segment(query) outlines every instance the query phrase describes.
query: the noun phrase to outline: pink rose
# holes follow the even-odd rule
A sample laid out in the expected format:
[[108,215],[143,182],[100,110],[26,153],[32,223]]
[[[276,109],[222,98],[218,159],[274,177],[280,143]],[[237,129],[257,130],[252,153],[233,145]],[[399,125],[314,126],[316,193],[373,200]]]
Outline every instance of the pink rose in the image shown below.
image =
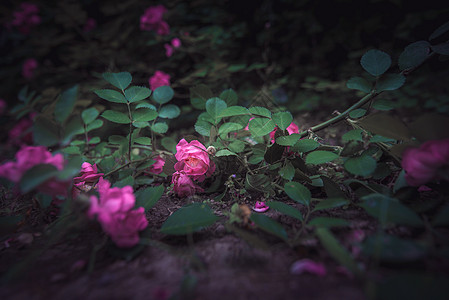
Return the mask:
[[[299,133],[299,126],[292,122],[286,129],[289,134],[290,135],[294,133]],[[270,137],[273,144],[275,141],[275,139],[274,139],[276,131],[277,131],[278,127],[276,126],[274,130],[269,134]]]
[[9,140],[7,141],[11,144],[17,146],[24,144],[25,144],[29,145],[33,143],[32,127],[33,123],[31,119],[25,118],[21,118],[16,124],[8,133]]
[[404,151],[402,158],[402,166],[406,173],[405,178],[408,184],[412,186],[421,186],[428,182],[435,180],[448,180],[449,176],[448,172],[449,168],[449,139],[445,139],[441,140],[433,140],[425,142],[418,148],[409,148]]
[[[64,167],[65,161],[63,155],[59,153],[53,156],[44,146],[25,146],[15,154],[16,162],[7,162],[0,166],[0,176],[8,179],[13,182],[18,183],[26,172],[33,167],[39,164],[50,164],[55,166],[60,172]],[[67,189],[70,184],[68,181],[58,181],[52,178],[38,186],[37,190],[43,193],[51,195],[61,195],[65,196],[67,193]]]
[[96,20],[92,18],[88,18],[86,21],[85,25],[84,23],[83,31],[87,33],[88,32],[89,32],[96,28],[97,24]]
[[326,268],[324,264],[315,262],[309,259],[303,259],[297,261],[293,263],[290,269],[290,273],[297,275],[303,274],[305,272],[311,273],[321,277],[325,276],[327,272]]
[[254,211],[259,212],[264,212],[268,210],[270,208],[264,203],[266,202],[261,201],[257,201],[254,207],[253,208]]
[[35,70],[36,70],[38,66],[38,62],[34,58],[30,58],[26,60],[25,61],[22,66],[22,75],[25,79],[29,79],[28,80],[33,78],[35,74]]
[[166,9],[163,5],[160,5],[147,8],[143,14],[140,19],[140,26],[141,30],[150,31],[154,30],[157,34],[162,35],[168,35],[170,32],[169,25],[162,19],[164,12],[165,14]]
[[206,147],[196,140],[194,140],[189,143],[184,139],[181,139],[176,148],[177,152],[174,157],[179,161],[174,165],[175,171],[184,171],[188,175],[194,176],[194,179],[200,179],[200,181],[204,180],[203,174],[204,176],[208,171],[211,168],[215,169],[215,165],[211,165],[211,163]]
[[165,165],[165,161],[162,157],[158,156],[155,158],[156,162],[153,165],[152,164],[148,170],[149,173],[158,174],[162,173],[164,165]]
[[133,210],[135,203],[135,197],[131,186],[126,186],[122,188],[115,187],[111,188],[111,184],[106,180],[100,177],[97,187],[99,194],[99,199],[95,196],[90,196],[90,206],[87,214],[91,218],[97,217],[103,229],[111,238],[114,243],[120,247],[131,247],[137,244],[139,240],[138,232],[146,228],[149,222],[146,220],[143,207]]
[[175,48],[179,48],[181,46],[181,42],[179,38],[173,38],[171,41],[172,46]]
[[171,57],[173,55],[174,49],[171,45],[166,43],[167,44],[164,44],[165,49],[166,51],[165,53],[167,57]]
[[150,76],[149,83],[150,87],[153,91],[157,88],[161,86],[170,86],[170,75],[158,70],[155,73],[151,78]]
[[186,175],[184,171],[176,171],[172,176],[173,189],[177,194],[180,197],[191,196],[195,194],[197,192],[203,192],[203,189],[196,185],[194,183],[191,178],[187,175]]
[[82,192],[80,191],[88,192],[93,188],[93,184],[101,177],[105,174],[103,173],[96,173],[98,172],[96,164],[92,165],[88,162],[84,162],[81,167],[80,176],[73,179],[73,183],[74,185],[72,191],[72,197],[75,198]]
[[13,20],[9,25],[17,28],[20,32],[24,34],[28,34],[31,30],[31,29],[41,23],[41,19],[38,15],[40,9],[34,4],[25,2],[20,5],[21,10],[15,11],[13,14]]

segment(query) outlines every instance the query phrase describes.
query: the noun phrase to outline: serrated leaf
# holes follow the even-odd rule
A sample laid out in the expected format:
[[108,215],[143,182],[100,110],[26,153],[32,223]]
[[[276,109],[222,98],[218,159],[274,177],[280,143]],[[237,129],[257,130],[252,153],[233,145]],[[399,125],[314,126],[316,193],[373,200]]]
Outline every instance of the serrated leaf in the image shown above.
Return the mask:
[[158,186],[152,187],[145,188],[147,189],[142,189],[136,192],[136,207],[144,207],[145,211],[148,212],[159,200],[163,194],[164,192],[164,188],[163,184]]
[[388,70],[391,65],[391,56],[386,53],[377,49],[373,49],[366,52],[362,57],[360,62],[363,68],[369,73],[374,76],[380,76]]
[[349,204],[349,201],[343,198],[333,198],[329,199],[326,199],[322,200],[314,207],[313,212],[316,211],[322,210],[339,207],[345,205]]
[[164,104],[173,99],[174,93],[173,89],[169,86],[160,86],[154,90],[152,97],[155,102],[159,104]]
[[288,136],[280,136],[275,139],[276,143],[283,146],[291,146],[295,145],[298,141],[300,137],[300,135],[296,133],[294,133]]
[[290,112],[286,111],[284,112],[278,112],[274,114],[273,113],[272,119],[278,127],[282,130],[286,130],[289,125],[293,122],[293,118]]
[[105,100],[116,103],[122,103],[126,104],[127,102],[123,94],[117,91],[109,89],[101,89],[103,90],[98,90],[94,91],[99,97]]
[[345,169],[352,174],[365,177],[370,175],[375,171],[377,162],[374,158],[368,155],[360,155],[362,156],[352,157],[346,160],[344,164]]
[[249,108],[249,112],[254,115],[262,116],[264,117],[271,118],[272,114],[271,113],[267,108],[263,107],[260,107],[257,106]]
[[131,103],[143,100],[147,98],[151,95],[151,91],[149,88],[138,86],[133,86],[128,88],[124,91],[124,92],[126,99]]
[[349,113],[349,116],[354,119],[359,118],[365,115],[366,114],[366,110],[364,109],[359,108],[354,110]]
[[222,111],[226,109],[227,107],[226,103],[222,100],[220,98],[214,97],[215,98],[208,99],[205,106],[207,111],[212,118],[214,123],[215,124],[219,124],[218,123],[221,119],[220,115]]
[[279,170],[279,174],[282,178],[287,180],[290,181],[293,179],[295,173],[295,169],[291,163],[289,162],[288,162]]
[[200,134],[204,136],[210,136],[210,131],[212,126],[213,125],[208,122],[203,120],[198,119],[194,126],[195,130]]
[[179,116],[181,112],[180,108],[176,105],[172,104],[169,104],[162,106],[159,111],[159,116],[160,118],[164,118],[173,119]]
[[430,50],[429,48],[431,44],[426,41],[417,41],[405,47],[404,51],[400,54],[398,62],[400,70],[403,70],[417,67],[428,57]]
[[82,119],[84,123],[85,124],[87,125],[93,122],[99,115],[99,111],[94,107],[90,107],[90,108],[83,110],[81,114]]
[[265,118],[253,118],[249,123],[249,130],[254,137],[263,136],[268,134],[272,131],[273,131],[275,127],[275,123],[271,119]]
[[238,102],[238,96],[234,90],[232,89],[226,89],[228,90],[224,90],[220,95],[219,98],[225,101],[229,108],[230,105],[231,106],[236,105]]
[[347,82],[346,86],[351,89],[354,89],[362,91],[366,93],[367,93],[371,92],[372,86],[373,85],[364,78],[360,77],[351,77]]
[[435,39],[436,38],[448,31],[449,31],[449,22],[447,22],[439,27],[430,35],[429,40]]
[[157,118],[158,117],[158,113],[155,111],[149,108],[140,108],[142,109],[138,109],[132,113],[133,118],[133,122],[146,122],[151,121]]
[[234,156],[237,154],[226,149],[222,149],[222,150],[217,151],[215,155],[215,156],[219,157],[224,156],[230,156],[234,155]]
[[243,128],[242,124],[234,123],[228,122],[230,123],[225,123],[219,127],[218,133],[223,139],[228,133],[237,131]]
[[176,150],[177,141],[170,137],[163,137],[161,141],[162,146],[167,150],[175,154]]
[[362,135],[363,131],[364,130],[358,129],[353,129],[343,134],[342,139],[343,142],[346,142],[354,140],[357,141],[363,141]]
[[168,125],[166,123],[162,122],[158,122],[151,126],[151,130],[155,131],[154,132],[162,134],[167,132],[168,130]]
[[250,219],[252,221],[259,227],[263,230],[276,236],[277,236],[285,241],[287,241],[288,238],[287,233],[283,227],[279,223],[268,217],[264,215],[260,214],[251,214]]
[[213,94],[209,87],[203,84],[200,84],[196,86],[191,88],[190,89],[190,100],[193,107],[197,109],[203,110],[205,109],[205,105],[207,100],[213,97]]
[[78,89],[78,85],[76,85],[62,92],[61,95],[57,101],[55,105],[54,114],[55,118],[59,123],[63,123],[73,111],[73,108],[77,99]]
[[157,109],[154,105],[147,102],[141,102],[137,104],[135,108],[137,109],[142,108],[149,108],[155,110],[153,111],[157,111]]
[[376,134],[386,137],[392,138],[396,140],[410,140],[411,136],[410,131],[400,120],[389,115],[385,113],[375,113],[356,121],[361,127],[370,132]]
[[147,137],[139,137],[135,139],[134,138],[134,143],[137,143],[143,145],[151,145],[152,143],[151,139]]
[[303,217],[301,212],[295,208],[282,202],[278,201],[269,201],[265,204],[271,208],[291,217],[295,218],[301,221],[303,221]]
[[238,153],[244,151],[245,147],[245,143],[243,141],[237,140],[235,140],[229,144],[228,147],[230,150],[236,153]]
[[205,227],[210,226],[218,220],[218,217],[214,215],[212,210],[206,204],[200,203],[194,203],[185,206],[174,212],[163,224],[160,231],[165,234],[176,235],[183,235],[198,231]]
[[38,164],[27,170],[21,178],[20,183],[20,188],[23,193],[27,193],[34,189],[51,178],[57,175],[58,171],[54,165],[48,164]]
[[317,150],[316,151],[310,152],[306,157],[306,163],[309,164],[321,164],[332,161],[339,157],[339,155],[329,151]]
[[405,82],[405,76],[401,74],[386,74],[380,78],[376,85],[376,91],[379,92],[389,90],[395,90],[401,87]]
[[320,143],[316,141],[311,139],[299,139],[290,149],[293,151],[300,153],[308,152],[314,150],[319,147]]
[[131,122],[128,116],[125,114],[124,113],[111,110],[106,110],[100,115],[104,118],[112,122],[122,124],[128,124]]
[[246,108],[242,106],[230,106],[219,112],[218,117],[222,118],[225,117],[235,116],[242,115],[249,115],[249,110]]
[[128,72],[121,72],[117,73],[104,73],[102,74],[103,78],[111,84],[118,88],[122,90],[126,89],[132,81],[132,77],[130,73]]
[[303,185],[297,182],[292,181],[290,182],[285,183],[284,188],[285,192],[291,199],[304,205],[308,206],[310,205],[311,197],[311,193],[309,189],[308,189]]

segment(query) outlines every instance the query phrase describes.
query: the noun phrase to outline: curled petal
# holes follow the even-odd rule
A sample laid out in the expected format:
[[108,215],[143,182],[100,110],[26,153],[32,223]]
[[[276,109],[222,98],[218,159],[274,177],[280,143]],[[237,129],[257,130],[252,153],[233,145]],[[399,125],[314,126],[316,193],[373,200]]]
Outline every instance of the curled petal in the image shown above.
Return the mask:
[[323,263],[317,263],[309,259],[303,259],[297,261],[293,263],[290,269],[291,274],[299,275],[304,273],[305,272],[306,272],[322,277],[326,275],[327,271]]

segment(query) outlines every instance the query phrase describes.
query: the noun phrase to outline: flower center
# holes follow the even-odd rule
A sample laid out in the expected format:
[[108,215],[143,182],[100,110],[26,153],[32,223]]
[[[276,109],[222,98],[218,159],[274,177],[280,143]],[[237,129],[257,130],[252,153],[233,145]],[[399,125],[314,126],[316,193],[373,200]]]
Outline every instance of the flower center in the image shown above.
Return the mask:
[[196,167],[200,164],[200,160],[196,158],[192,157],[190,157],[185,160],[185,161],[187,165],[190,165],[188,166],[194,168]]

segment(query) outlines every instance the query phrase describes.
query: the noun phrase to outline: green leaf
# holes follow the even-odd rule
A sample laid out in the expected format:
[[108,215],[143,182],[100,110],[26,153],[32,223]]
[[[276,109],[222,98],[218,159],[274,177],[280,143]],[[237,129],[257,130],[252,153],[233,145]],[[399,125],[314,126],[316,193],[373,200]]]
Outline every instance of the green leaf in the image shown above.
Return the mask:
[[320,143],[316,141],[311,139],[300,139],[295,143],[291,149],[291,150],[299,153],[303,153],[308,152],[314,150],[319,147]]
[[179,116],[181,112],[180,108],[176,105],[172,104],[168,104],[161,107],[159,111],[159,116],[160,118],[164,118],[173,119]]
[[204,136],[210,136],[210,131],[212,126],[213,125],[208,122],[203,120],[198,119],[194,126],[195,130],[200,134]]
[[230,150],[236,153],[240,153],[240,152],[244,151],[245,147],[245,143],[243,141],[237,140],[235,140],[229,144],[228,147]]
[[321,243],[326,249],[340,264],[344,266],[353,273],[357,275],[360,274],[360,270],[356,263],[353,259],[349,253],[340,243],[330,231],[327,228],[319,227],[315,229],[315,233],[319,238]]
[[83,157],[78,155],[76,156],[71,156],[68,158],[63,170],[58,172],[57,175],[57,179],[63,181],[72,180],[73,178],[74,177],[78,175],[81,169],[81,166],[84,161]]
[[356,123],[366,130],[372,133],[397,140],[411,140],[411,135],[410,130],[400,120],[389,115],[385,113],[375,113],[367,116],[362,119],[356,121]]
[[449,55],[449,42],[444,42],[446,43],[437,44],[439,45],[434,45],[431,47],[433,51],[439,54],[444,55]]
[[368,155],[360,155],[362,156],[353,157],[346,160],[344,164],[345,169],[352,174],[365,177],[370,175],[375,171],[377,163],[375,159],[372,157]]
[[354,140],[357,141],[363,141],[362,135],[363,131],[364,130],[358,129],[353,129],[343,134],[342,139],[343,142],[346,142]]
[[27,170],[20,180],[20,188],[23,193],[27,193],[34,189],[51,178],[57,175],[58,171],[54,165],[48,164],[38,164]]
[[133,86],[128,88],[124,91],[124,92],[126,99],[131,103],[143,100],[147,98],[151,95],[151,91],[149,88],[138,86]]
[[372,84],[365,79],[366,78],[358,77],[351,77],[347,82],[346,86],[350,89],[354,89],[362,91],[366,93],[367,93],[371,92],[372,88]]
[[125,114],[124,113],[111,110],[107,110],[103,112],[101,116],[106,119],[112,122],[122,124],[128,124],[131,122],[128,116]]
[[347,220],[339,218],[325,217],[316,217],[306,224],[310,226],[321,227],[329,228],[332,227],[345,227],[350,225],[350,224]]
[[243,128],[242,124],[234,123],[228,122],[230,123],[225,123],[219,127],[218,134],[223,138],[230,132],[234,132],[239,130]]
[[263,230],[276,236],[284,240],[286,242],[288,238],[287,233],[283,227],[277,222],[270,218],[262,214],[251,214],[250,219],[252,221],[259,227]]
[[55,118],[59,123],[63,123],[73,111],[73,108],[77,99],[78,88],[78,84],[62,92],[61,96],[60,96],[55,105],[54,113],[55,117]]
[[214,215],[212,210],[206,204],[200,203],[194,203],[185,206],[174,212],[164,223],[161,228],[161,232],[165,234],[176,235],[183,235],[198,231],[205,227],[210,226],[218,220],[218,217]]
[[386,53],[379,50],[373,49],[366,52],[362,57],[360,62],[363,68],[369,73],[374,76],[380,76],[388,70],[391,65],[391,56]]
[[388,111],[393,109],[394,108],[394,104],[392,101],[385,99],[377,99],[372,106],[375,109],[384,111]]
[[99,115],[99,111],[94,107],[90,107],[90,108],[84,110],[81,115],[83,122],[87,125],[93,122]]
[[310,152],[306,157],[306,163],[309,164],[321,164],[332,161],[339,157],[339,155],[329,151],[317,150],[316,151]]
[[137,109],[142,108],[149,108],[155,110],[153,111],[157,111],[157,109],[154,105],[147,102],[141,102],[137,104],[135,108]]
[[382,225],[386,222],[391,222],[396,224],[407,225],[415,227],[423,227],[423,222],[417,214],[412,210],[394,198],[389,197],[382,194],[371,194],[363,197],[362,198],[363,203],[359,205],[364,208],[367,212],[369,214],[377,218],[379,218]]
[[237,72],[242,70],[246,68],[246,64],[235,64],[231,65],[226,69],[230,72]]
[[158,113],[155,111],[149,108],[141,108],[139,109],[138,109],[132,113],[134,122],[146,122],[151,121],[157,118],[158,117]]
[[168,130],[168,125],[164,122],[158,122],[151,126],[151,130],[155,131],[154,132],[162,134],[167,132]]
[[432,40],[438,37],[448,31],[449,31],[449,22],[446,22],[446,23],[437,28],[434,32],[430,35],[429,40]]
[[222,100],[219,98],[215,97],[208,100],[207,99],[206,106],[206,110],[212,118],[214,123],[215,124],[219,124],[218,123],[221,119],[220,115],[227,107],[226,103]]
[[337,198],[341,199],[345,199],[346,195],[342,190],[339,185],[328,177],[323,175],[320,176],[320,177],[323,183],[327,198],[332,198],[336,199]]
[[350,112],[349,115],[351,118],[356,119],[361,117],[365,115],[366,114],[366,110],[364,109],[358,108],[360,109],[356,109]]
[[246,108],[242,106],[230,106],[219,112],[218,117],[222,118],[223,117],[227,117],[241,115],[247,115],[249,114],[249,110]]
[[224,90],[220,95],[219,98],[225,101],[229,108],[230,105],[231,106],[236,105],[238,102],[238,96],[234,90],[232,89],[226,89],[228,90]]
[[127,101],[124,96],[124,95],[117,91],[108,89],[101,89],[103,90],[98,90],[94,91],[99,97],[105,100],[116,103],[122,103],[126,104],[128,102]]
[[282,130],[286,130],[289,125],[293,122],[293,118],[290,112],[286,111],[284,112],[278,112],[274,114],[273,113],[272,119],[278,127]]
[[213,97],[213,94],[209,87],[203,84],[200,84],[191,88],[190,89],[190,100],[193,107],[197,109],[203,110],[205,109],[205,105],[207,100]]
[[292,181],[290,182],[285,183],[284,188],[285,192],[291,199],[304,205],[309,206],[310,204],[311,198],[311,194],[310,190],[303,185],[297,182]]
[[270,190],[271,188],[271,181],[269,177],[263,174],[255,174],[253,175],[247,172],[246,176],[245,185],[246,189],[251,190],[262,192],[266,192]]
[[131,188],[134,184],[134,179],[130,174],[122,179],[116,182],[112,185],[113,187],[117,187],[121,188],[127,186],[131,186]]
[[134,143],[137,143],[143,145],[151,145],[152,143],[151,138],[145,137],[139,137],[135,139],[134,138]]
[[271,118],[272,114],[271,113],[267,108],[263,107],[256,106],[254,107],[249,108],[249,112],[254,115],[262,116],[264,117]]
[[301,212],[295,208],[282,202],[276,201],[269,201],[265,204],[273,209],[274,209],[284,214],[297,219],[301,221],[303,221],[303,217]]
[[163,137],[161,141],[162,146],[167,150],[175,154],[176,150],[177,141],[170,137]]
[[407,46],[401,54],[400,54],[398,63],[401,71],[407,69],[414,68],[418,66],[427,59],[430,51],[430,44],[426,41],[417,41]]
[[65,145],[69,144],[71,140],[75,135],[84,133],[84,127],[81,120],[78,115],[73,115],[63,128],[61,143],[61,144]]
[[34,121],[33,132],[33,138],[35,143],[39,145],[47,146],[47,147],[55,145],[59,143],[59,137],[58,128],[55,123],[43,116],[37,116]]
[[159,104],[164,104],[173,99],[174,93],[173,89],[169,86],[161,86],[157,88],[156,88],[153,93],[153,97],[152,95],[154,101]]
[[290,181],[293,179],[295,173],[295,169],[291,163],[289,162],[287,162],[279,171],[279,175],[284,179]]
[[349,201],[343,198],[333,198],[329,199],[326,199],[321,201],[314,207],[313,212],[317,211],[322,210],[339,207],[342,206],[349,204]]
[[293,134],[286,136],[280,136],[275,139],[276,143],[282,146],[291,146],[295,145],[298,141],[300,137],[300,135],[296,133],[293,133]]
[[103,120],[97,119],[95,120],[87,126],[87,130],[88,132],[92,130],[97,129],[103,126],[104,123]]
[[405,76],[401,74],[386,74],[380,78],[376,85],[376,91],[379,92],[389,90],[395,90],[400,88],[405,82]]
[[249,123],[249,129],[251,133],[254,137],[263,136],[268,134],[272,131],[273,131],[275,127],[275,123],[271,119],[263,118],[253,118]]
[[226,149],[222,149],[222,150],[217,151],[215,155],[215,156],[219,157],[224,156],[230,156],[234,155],[234,156],[237,154]]
[[117,73],[104,73],[102,74],[103,78],[111,84],[118,88],[122,90],[126,89],[132,81],[132,77],[130,73],[128,72],[121,72]]
[[153,187],[149,187],[145,189],[141,189],[139,190],[135,193],[136,197],[136,207],[144,207],[145,211],[148,212],[159,200],[163,194],[164,192],[164,186],[162,185],[161,185]]

